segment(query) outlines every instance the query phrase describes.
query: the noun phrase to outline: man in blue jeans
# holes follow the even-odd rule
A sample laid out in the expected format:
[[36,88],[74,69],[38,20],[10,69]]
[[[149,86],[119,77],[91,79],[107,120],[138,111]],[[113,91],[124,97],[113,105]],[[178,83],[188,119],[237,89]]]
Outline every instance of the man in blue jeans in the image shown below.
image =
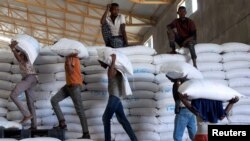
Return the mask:
[[197,130],[196,123],[196,116],[181,102],[181,98],[178,91],[179,86],[187,80],[186,77],[177,79],[173,79],[167,76],[167,78],[171,80],[174,84],[173,85],[173,90],[172,88],[173,95],[175,102],[175,114],[176,114],[174,122],[174,131],[173,135],[174,141],[182,141],[182,138],[186,127],[187,127],[189,136],[190,139],[193,140],[195,136]]
[[115,68],[116,55],[112,53],[111,58],[112,56],[112,61],[110,66],[109,66],[101,61],[99,61],[102,67],[107,68],[108,66],[108,73],[107,71],[108,77],[108,88],[109,96],[108,103],[106,107],[105,111],[102,118],[104,126],[105,140],[106,141],[111,141],[111,128],[110,121],[114,113],[116,114],[117,119],[122,126],[132,141],[137,141],[137,139],[133,130],[131,127],[131,126],[125,115],[121,101],[119,97],[123,95],[122,90],[123,77],[121,73]]

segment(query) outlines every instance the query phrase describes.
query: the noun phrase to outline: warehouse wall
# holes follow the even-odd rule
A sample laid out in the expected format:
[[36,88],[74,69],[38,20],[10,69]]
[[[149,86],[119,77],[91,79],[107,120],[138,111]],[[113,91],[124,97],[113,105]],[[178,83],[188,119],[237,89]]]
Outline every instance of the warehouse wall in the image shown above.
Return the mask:
[[[241,42],[250,44],[250,0],[198,0],[198,10],[189,17],[194,20],[196,24],[198,37],[198,43],[207,42],[216,43],[233,42],[233,41],[237,42]],[[158,53],[165,53],[169,51],[168,44],[166,25],[176,18],[176,8],[180,0],[176,0],[176,1],[173,5],[167,6],[165,13],[162,16],[155,27],[151,28],[144,37],[145,41],[152,34],[154,38],[154,47]]]

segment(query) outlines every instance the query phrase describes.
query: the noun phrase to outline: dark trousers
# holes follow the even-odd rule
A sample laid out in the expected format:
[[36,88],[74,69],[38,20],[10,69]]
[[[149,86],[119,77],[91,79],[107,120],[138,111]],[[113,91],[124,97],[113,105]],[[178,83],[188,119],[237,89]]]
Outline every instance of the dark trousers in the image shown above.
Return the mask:
[[[36,114],[35,110],[34,101],[33,92],[31,88],[35,86],[37,83],[37,79],[35,75],[27,75],[27,76],[23,78],[21,82],[18,83],[12,91],[10,95],[10,97],[12,100],[16,105],[24,117],[27,117],[31,115],[34,117],[31,120],[31,127],[37,127]],[[28,109],[25,108],[22,102],[22,101],[19,100],[18,97],[22,92],[25,92],[26,99],[27,103]]]
[[87,119],[86,118],[83,107],[81,95],[81,86],[73,86],[71,87],[66,85],[60,89],[51,99],[51,103],[55,113],[59,121],[61,121],[65,120],[64,116],[61,109],[59,105],[59,102],[65,99],[69,96],[71,97],[75,107],[77,113],[80,119],[81,124],[83,133],[87,133],[88,131]]
[[130,137],[131,141],[137,141],[137,139],[133,130],[130,124],[125,115],[122,104],[119,98],[115,96],[111,95],[109,97],[108,103],[106,107],[105,111],[102,118],[104,127],[105,139],[105,141],[111,141],[111,128],[110,121],[114,113],[116,114],[117,119],[119,122],[121,124],[128,135]]
[[113,48],[117,48],[124,47],[125,45],[124,41],[122,36],[112,36],[112,35],[109,25],[106,23],[104,23],[101,28],[102,28],[102,33],[105,44],[105,45]]

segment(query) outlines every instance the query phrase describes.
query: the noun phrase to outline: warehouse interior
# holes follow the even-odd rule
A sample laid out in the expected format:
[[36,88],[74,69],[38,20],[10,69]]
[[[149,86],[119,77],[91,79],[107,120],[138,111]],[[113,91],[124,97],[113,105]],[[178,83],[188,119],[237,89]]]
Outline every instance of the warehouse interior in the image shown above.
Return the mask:
[[[216,100],[220,100],[220,94],[227,98],[233,95],[239,96],[239,100],[232,107],[223,120],[218,120],[215,125],[250,125],[250,97],[250,0],[138,0],[0,0],[0,141],[95,141],[106,141],[107,133],[104,129],[104,111],[110,99],[109,92],[109,71],[100,65],[100,54],[105,49],[109,49],[104,40],[100,21],[107,8],[108,4],[115,3],[119,4],[119,13],[125,17],[125,27],[128,43],[127,47],[117,48],[118,54],[125,56],[125,60],[119,62],[122,67],[128,74],[126,78],[132,93],[120,99],[126,116],[137,139],[133,140],[115,113],[110,122],[111,126],[111,141],[178,141],[175,137],[176,102],[173,95],[173,81],[166,76],[167,71],[178,71],[178,65],[182,66],[182,73],[186,78],[189,73],[196,77],[202,77],[202,80],[214,83],[206,90],[197,87],[200,96],[205,90],[203,98],[207,98],[210,92],[218,91],[218,93],[212,93],[211,97],[218,95]],[[30,43],[38,48],[35,52],[36,56],[31,63],[36,72],[37,84],[32,87],[34,105],[37,125],[36,129],[29,129],[33,124],[31,119],[22,125],[19,121],[25,117],[12,96],[18,85],[24,78],[19,61],[13,53],[13,48],[9,47],[13,40],[17,40],[22,33],[31,37]],[[64,116],[67,129],[62,128],[58,129],[53,127],[61,123],[54,109],[51,99],[67,85],[66,61],[69,53],[65,55],[65,48],[69,51],[76,50],[83,53],[79,60],[82,79],[82,86],[80,91],[82,107],[88,126],[89,139],[76,139],[84,135],[83,127],[75,102],[71,96],[61,101],[59,105]],[[186,17],[190,19],[195,23],[197,31],[197,41],[195,47],[197,68],[194,64],[192,55],[176,45],[178,54],[170,54],[171,50],[167,26],[175,19],[179,18],[177,12],[180,6],[186,7]],[[27,95],[24,89],[16,98],[27,108]],[[191,135],[186,127],[181,137],[181,141],[191,141]],[[74,41],[74,45],[79,47],[67,48],[67,44],[60,43],[60,39],[67,39]],[[220,106],[225,109],[232,98],[222,101]],[[226,92],[230,92],[229,96],[224,96]],[[58,44],[66,47],[61,49]],[[198,120],[195,125],[199,128]],[[202,130],[207,133],[207,128]],[[191,66],[195,67],[188,70]],[[198,141],[204,140],[192,139]]]

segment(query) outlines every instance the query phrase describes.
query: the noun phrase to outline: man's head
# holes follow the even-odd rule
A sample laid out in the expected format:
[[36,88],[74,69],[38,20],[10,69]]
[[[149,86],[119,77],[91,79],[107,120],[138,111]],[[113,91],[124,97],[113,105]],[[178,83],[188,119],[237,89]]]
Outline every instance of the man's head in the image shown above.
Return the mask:
[[112,3],[110,7],[110,10],[111,16],[118,16],[119,10],[119,4],[115,3]]
[[184,6],[180,6],[178,9],[177,13],[179,16],[179,18],[184,18],[187,12],[186,13],[186,8]]
[[180,78],[174,79],[172,78],[167,75],[165,76],[172,82],[178,85],[179,86],[183,83],[188,80],[187,77],[188,76],[182,77],[184,78]]

